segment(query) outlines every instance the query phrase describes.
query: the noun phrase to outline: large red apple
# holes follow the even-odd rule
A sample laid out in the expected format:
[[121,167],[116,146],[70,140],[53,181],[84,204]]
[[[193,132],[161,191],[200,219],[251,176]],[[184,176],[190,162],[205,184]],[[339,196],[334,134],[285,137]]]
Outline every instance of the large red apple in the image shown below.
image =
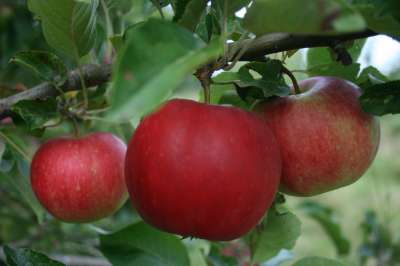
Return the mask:
[[60,138],[51,140],[41,146],[34,156],[31,166],[31,182],[33,190],[41,203],[50,213],[60,220],[68,222],[91,222],[113,214],[127,199],[127,192],[124,174],[124,163],[126,152],[126,146],[120,139],[109,133],[96,133],[80,138]]
[[277,191],[281,170],[281,158],[277,143],[272,133],[261,119],[253,114],[237,108],[203,104],[188,100],[175,99],[170,101],[154,113],[144,119],[137,129],[128,147],[126,163],[126,174],[128,189],[134,205],[145,221],[160,229],[187,237],[197,237],[212,240],[232,240],[245,234],[259,222],[272,202]]
[[302,81],[299,85],[303,93],[266,102],[256,107],[256,111],[260,111],[273,131],[279,143],[283,162],[281,186],[282,191],[292,195],[309,196],[326,192],[352,183],[359,179],[371,164],[376,154],[380,138],[380,127],[377,119],[363,111],[358,101],[361,92],[357,86],[347,81],[331,77],[316,77]]

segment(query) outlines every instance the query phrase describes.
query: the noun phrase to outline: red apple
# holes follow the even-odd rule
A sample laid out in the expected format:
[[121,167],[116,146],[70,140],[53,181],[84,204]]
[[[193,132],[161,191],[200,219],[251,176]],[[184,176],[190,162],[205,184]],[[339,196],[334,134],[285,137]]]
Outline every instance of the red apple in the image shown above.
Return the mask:
[[113,214],[127,200],[127,192],[124,175],[124,163],[126,152],[126,145],[117,137],[109,133],[96,133],[80,138],[60,138],[51,140],[41,146],[34,156],[31,166],[31,182],[33,190],[41,203],[50,213],[60,220],[68,222],[91,222]]
[[358,101],[361,91],[357,86],[347,81],[331,77],[316,77],[302,81],[299,85],[303,93],[273,100],[262,104],[256,107],[257,111],[262,113],[270,127],[273,131],[279,143],[283,162],[281,186],[282,191],[296,196],[310,196],[322,193],[348,185],[359,179],[371,164],[376,154],[380,138],[380,129],[378,120],[362,110]]
[[272,133],[261,119],[253,114],[237,108],[203,104],[188,100],[175,99],[170,101],[153,114],[144,119],[137,129],[128,147],[126,163],[126,175],[128,188],[133,204],[146,222],[162,230],[188,237],[197,237],[212,240],[232,240],[245,234],[259,222],[272,202],[277,191],[281,170],[281,158],[277,143]]

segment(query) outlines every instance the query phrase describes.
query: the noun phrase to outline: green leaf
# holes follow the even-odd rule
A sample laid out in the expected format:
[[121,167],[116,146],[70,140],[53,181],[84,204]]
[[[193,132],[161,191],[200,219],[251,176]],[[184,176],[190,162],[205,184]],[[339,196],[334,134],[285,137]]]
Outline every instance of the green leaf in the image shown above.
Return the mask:
[[252,101],[255,99],[263,99],[275,96],[287,96],[290,92],[289,86],[286,84],[282,74],[282,62],[278,60],[269,60],[266,62],[253,62],[245,65],[240,68],[238,74],[240,81],[235,83],[238,87],[238,92],[241,98],[245,101]]
[[12,107],[12,111],[19,115],[19,116],[25,123],[30,130],[40,129],[44,127],[47,122],[54,119],[59,119],[60,115],[57,109],[57,102],[54,98],[50,98],[46,100],[24,100],[19,102]]
[[270,210],[263,222],[261,230],[256,229],[252,231],[248,237],[248,241],[252,253],[253,261],[261,263],[277,255],[281,249],[292,249],[301,233],[301,224],[298,218],[292,213],[288,212],[280,214],[274,210]]
[[[337,61],[337,55],[333,52],[331,48],[308,48],[307,51],[307,68],[311,68],[316,66],[329,64],[333,63]],[[358,59],[366,41],[366,39],[360,39],[362,40],[357,40],[346,45],[347,51],[353,59],[353,62],[357,62]]]
[[400,113],[400,80],[377,84],[376,84],[369,87],[363,88],[363,93],[360,98],[360,100],[363,110],[369,113],[380,116],[387,114],[393,114]]
[[341,1],[323,0],[260,0],[253,2],[244,19],[244,27],[251,31],[257,35],[280,32],[303,34],[316,34],[326,32],[350,32],[363,30],[366,26],[362,16],[347,6],[345,2]]
[[360,64],[356,63],[349,65],[345,66],[337,62],[335,62],[328,64],[316,65],[308,69],[307,72],[310,76],[330,76],[337,77],[348,80],[354,82],[356,82],[357,78],[360,68]]
[[139,118],[153,109],[168,98],[181,82],[196,69],[202,65],[216,58],[222,53],[223,47],[219,40],[214,41],[208,46],[202,41],[187,30],[169,22],[153,19],[150,20],[131,29],[127,38],[124,49],[121,51],[114,75],[114,85],[111,92],[111,102],[112,106],[107,116],[111,119],[120,119],[124,121]]
[[86,55],[94,46],[96,37],[96,20],[97,22],[96,10],[99,4],[99,0],[91,0],[90,3],[73,0],[28,0],[29,9],[38,16],[42,23],[43,33],[48,43],[54,48],[61,51],[70,56],[73,57]]
[[384,33],[392,35],[400,35],[400,2],[396,0],[384,0],[386,1],[378,0],[352,0],[352,4],[363,16],[369,28],[377,32]]
[[159,231],[151,227],[143,222],[139,222],[113,234],[100,236],[100,250],[110,261],[115,266],[128,266],[132,265],[149,266],[189,266],[189,258],[185,247],[182,243],[176,236]]
[[339,261],[331,259],[326,258],[314,257],[306,257],[308,258],[304,258],[298,261],[294,264],[291,266],[345,266],[344,264]]
[[324,230],[333,242],[339,255],[345,255],[349,254],[350,250],[350,243],[348,239],[344,235],[341,229],[340,224],[336,221],[334,210],[330,208],[313,201],[304,201],[299,207],[309,216],[321,225]]
[[45,51],[24,51],[16,54],[10,61],[11,62],[18,64],[29,69],[30,70],[41,79],[45,81],[51,82],[55,81],[56,76],[57,78],[57,85],[60,86],[66,81],[68,72],[66,67],[63,62],[59,57],[52,53]]
[[356,83],[362,88],[366,88],[376,84],[380,84],[389,81],[389,79],[384,75],[376,68],[372,66],[367,66],[369,67],[364,68],[357,79]]
[[208,266],[206,259],[206,256],[209,254],[210,250],[211,243],[208,241],[200,239],[185,239],[183,241],[187,248],[190,261],[190,266]]
[[0,141],[0,162],[2,161],[4,153],[5,153],[5,150],[6,146],[3,140],[1,138]]
[[181,25],[192,31],[194,31],[199,22],[202,15],[207,6],[208,1],[200,0],[177,0],[176,8],[176,12],[174,17],[174,21],[179,23]]
[[4,248],[4,252],[6,256],[7,262],[9,266],[61,266],[66,265],[60,262],[51,259],[45,255],[28,249],[16,249],[6,246]]

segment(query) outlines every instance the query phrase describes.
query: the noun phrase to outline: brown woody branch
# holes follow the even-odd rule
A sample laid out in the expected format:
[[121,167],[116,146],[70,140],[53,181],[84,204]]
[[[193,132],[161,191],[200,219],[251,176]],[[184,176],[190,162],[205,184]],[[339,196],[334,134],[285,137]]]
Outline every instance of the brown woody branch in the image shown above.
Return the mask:
[[[228,51],[228,58],[234,58],[237,53],[242,52],[243,54],[240,58],[241,61],[249,61],[259,59],[264,56],[269,54],[298,49],[312,47],[334,47],[343,42],[374,36],[376,33],[369,30],[365,31],[338,35],[300,35],[281,33],[268,34],[254,39],[250,39],[231,44]],[[58,91],[49,83],[42,83],[30,89],[0,100],[0,120],[10,114],[10,110],[13,105],[22,100],[31,100],[54,96],[58,95]],[[84,79],[88,87],[100,85],[110,81],[112,70],[112,65],[87,65],[83,67]],[[62,87],[62,91],[81,90],[78,71],[74,70],[70,74],[68,79]],[[245,52],[241,51],[243,47],[246,47]]]
[[[50,82],[45,82],[25,91],[21,92],[0,100],[0,120],[6,116],[10,113],[10,109],[13,105],[22,100],[27,100],[42,99],[48,97],[53,97],[59,95],[58,91]],[[109,81],[111,77],[112,69],[112,65],[98,65],[88,64],[90,65],[85,65],[82,69],[85,82],[86,86],[90,87],[103,84]],[[61,87],[62,91],[67,92],[67,91],[80,90],[81,88],[80,76],[77,70],[73,70],[69,75],[67,80]]]

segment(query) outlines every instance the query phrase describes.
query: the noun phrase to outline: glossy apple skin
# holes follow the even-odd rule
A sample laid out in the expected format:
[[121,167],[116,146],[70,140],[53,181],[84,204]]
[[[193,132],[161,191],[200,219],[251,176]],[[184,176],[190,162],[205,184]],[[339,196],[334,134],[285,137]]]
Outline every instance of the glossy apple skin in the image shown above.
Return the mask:
[[92,133],[82,138],[60,138],[51,140],[41,146],[34,156],[31,166],[31,182],[33,190],[41,204],[54,216],[60,220],[67,222],[92,222],[110,215],[120,208],[126,200],[128,195],[124,175],[124,163],[126,152],[126,145],[117,137],[109,133]]
[[281,172],[281,158],[277,143],[272,133],[261,119],[253,114],[237,108],[209,105],[188,100],[176,99],[168,102],[157,111],[143,120],[137,129],[128,147],[126,166],[127,185],[133,204],[146,222],[162,230],[187,237],[195,237],[218,241],[231,240],[242,236],[254,227],[264,215],[271,204],[277,191]]
[[322,193],[348,185],[359,179],[369,167],[376,155],[380,139],[380,127],[377,119],[363,111],[358,101],[361,91],[356,85],[341,79],[330,77],[316,77],[302,81],[299,85],[303,93],[273,100],[256,106],[256,111],[261,113],[274,133],[279,143],[282,155],[283,166],[281,184],[281,190],[291,195],[304,196],[310,196]]

